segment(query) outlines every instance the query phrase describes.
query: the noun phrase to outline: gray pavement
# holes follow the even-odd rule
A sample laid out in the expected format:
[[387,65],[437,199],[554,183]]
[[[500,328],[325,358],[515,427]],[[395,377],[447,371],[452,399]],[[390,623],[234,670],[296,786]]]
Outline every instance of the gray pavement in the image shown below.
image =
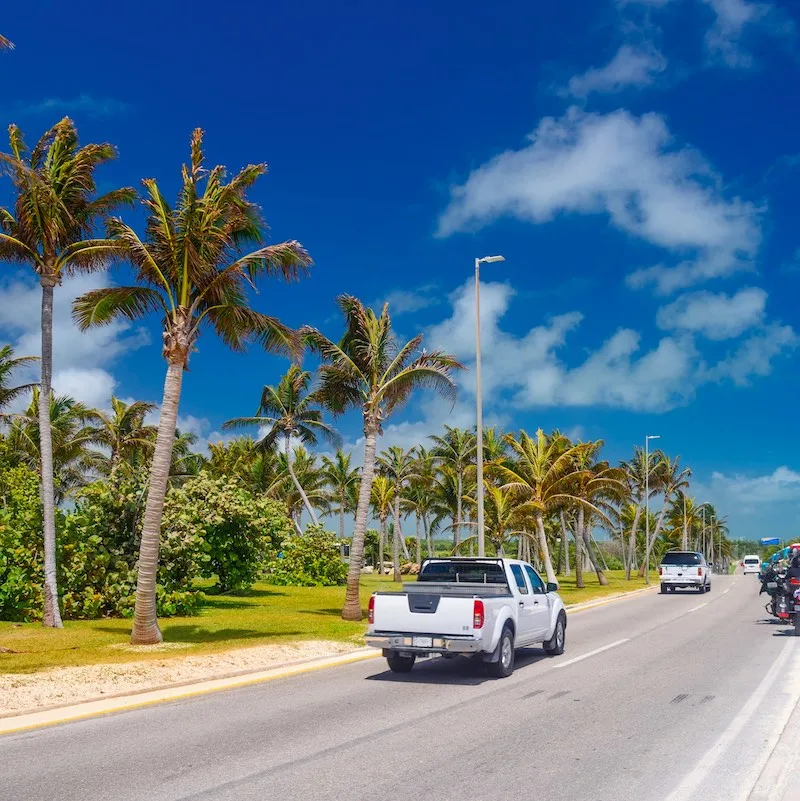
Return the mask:
[[411,797],[436,801],[530,797],[558,801],[689,801],[747,801],[782,734],[800,694],[800,639],[786,636],[787,628],[767,621],[755,577],[715,577],[712,594],[642,595],[576,614],[569,620],[567,653],[550,659],[537,649],[519,653],[516,674],[505,680],[488,680],[478,665],[465,661],[427,660],[403,678],[392,674],[377,660],[211,695],[0,738],[0,799],[78,801],[234,801],[255,799],[365,801]]

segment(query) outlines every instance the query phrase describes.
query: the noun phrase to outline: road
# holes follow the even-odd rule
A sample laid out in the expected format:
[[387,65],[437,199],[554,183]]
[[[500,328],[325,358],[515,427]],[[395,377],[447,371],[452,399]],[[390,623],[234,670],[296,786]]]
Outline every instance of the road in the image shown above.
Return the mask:
[[407,677],[389,674],[382,658],[272,682],[0,738],[0,798],[24,801],[51,798],[60,801],[278,801],[374,801],[409,797],[437,801],[515,798],[580,801],[746,801],[775,744],[800,694],[800,639],[787,636],[787,627],[767,622],[755,577],[715,577],[711,594],[641,595],[570,616],[566,654],[550,659],[537,649],[519,653],[516,673],[506,680],[490,680],[473,662],[430,660],[418,664]]

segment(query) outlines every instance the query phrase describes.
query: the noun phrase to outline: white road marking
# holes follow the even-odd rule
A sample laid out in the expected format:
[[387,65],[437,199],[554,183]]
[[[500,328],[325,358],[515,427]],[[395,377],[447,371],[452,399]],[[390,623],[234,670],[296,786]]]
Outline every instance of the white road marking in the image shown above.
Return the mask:
[[554,668],[562,668],[584,660],[603,652],[628,642],[630,638],[626,638],[614,642],[577,657],[571,659],[554,665]]
[[[677,788],[667,797],[666,801],[694,801],[700,796],[698,790],[708,779],[725,753],[737,742],[744,728],[755,714],[765,714],[761,704],[777,680],[784,681],[784,672],[787,663],[795,653],[796,640],[786,643],[780,654],[748,700],[736,715],[727,728],[699,760],[693,770],[687,774]],[[760,756],[752,761],[751,772],[755,773],[751,780],[743,783],[737,798],[729,801],[742,801],[747,798],[776,743],[764,743],[765,749]],[[785,714],[784,709],[777,710],[777,714],[788,719],[795,704],[787,704],[789,713]],[[778,737],[786,723],[784,719],[779,726],[772,726]],[[794,681],[793,694],[800,697],[800,683]]]
[[709,602],[707,602],[700,604],[690,609],[687,613],[690,613],[698,610],[708,605]]

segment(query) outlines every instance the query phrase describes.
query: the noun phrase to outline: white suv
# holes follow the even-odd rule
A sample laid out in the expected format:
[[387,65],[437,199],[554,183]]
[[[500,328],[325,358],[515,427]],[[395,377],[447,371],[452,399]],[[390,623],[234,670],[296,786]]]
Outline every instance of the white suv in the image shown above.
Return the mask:
[[708,592],[711,588],[711,571],[703,554],[698,552],[670,551],[663,556],[659,570],[662,594],[673,591],[677,588],[693,588],[703,592]]
[[761,570],[761,558],[757,555],[746,555],[744,558],[742,563],[743,567],[743,571],[744,575],[752,573],[759,574]]

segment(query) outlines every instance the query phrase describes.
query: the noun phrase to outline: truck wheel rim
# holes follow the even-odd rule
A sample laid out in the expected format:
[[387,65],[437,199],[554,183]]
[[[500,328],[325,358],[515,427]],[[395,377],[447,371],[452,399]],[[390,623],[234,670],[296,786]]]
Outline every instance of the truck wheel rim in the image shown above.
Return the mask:
[[501,659],[504,667],[508,668],[511,662],[512,652],[512,647],[510,639],[506,636],[503,641]]

